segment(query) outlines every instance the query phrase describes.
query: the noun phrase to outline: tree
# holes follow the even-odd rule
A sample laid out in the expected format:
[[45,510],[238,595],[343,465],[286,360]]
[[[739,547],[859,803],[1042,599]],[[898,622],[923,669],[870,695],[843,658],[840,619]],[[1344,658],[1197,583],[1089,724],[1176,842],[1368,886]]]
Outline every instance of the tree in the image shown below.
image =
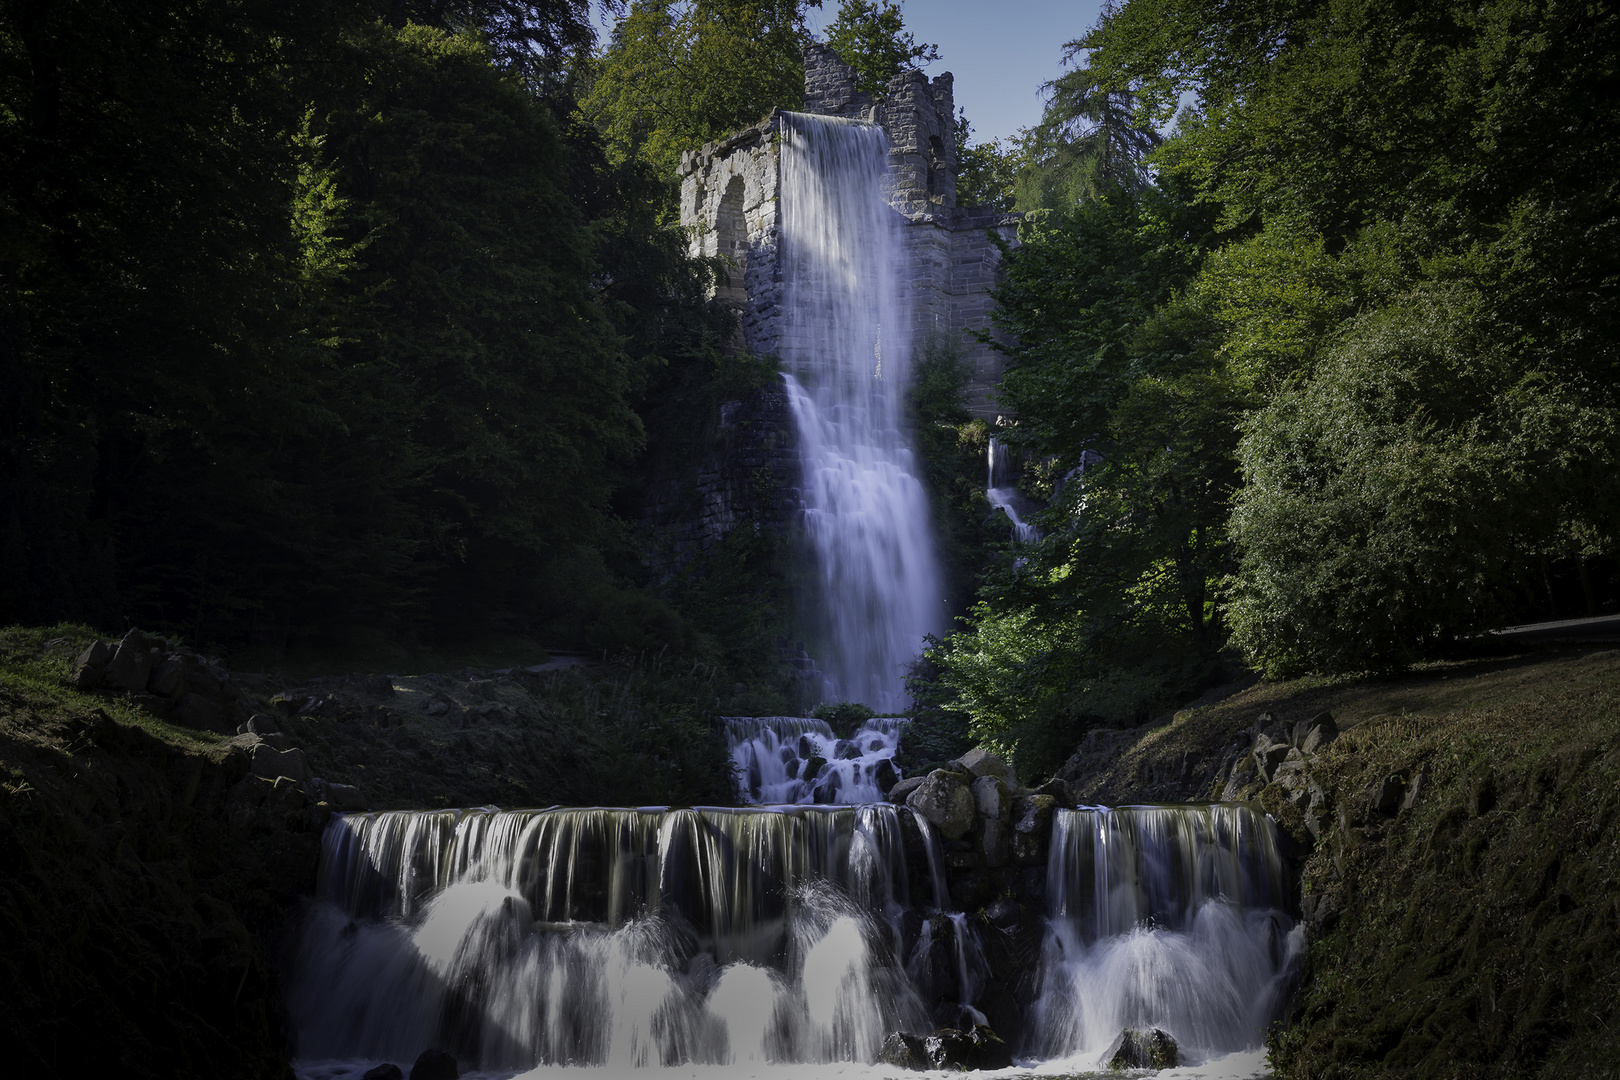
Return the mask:
[[635,0],[626,16],[619,22],[605,51],[590,64],[589,88],[580,105],[584,113],[603,132],[613,161],[642,160],[673,185],[680,153],[759,121],[772,107],[799,108],[803,93],[803,46],[809,40],[800,0]]
[[[1041,87],[1049,97],[1041,123],[1024,135],[1024,156],[1028,159],[1017,180],[1017,204],[1024,210],[1047,209],[1069,206],[1113,188],[1140,189],[1151,181],[1145,160],[1163,141],[1148,119],[1132,87],[1105,85],[1089,67],[1079,66]],[[1083,39],[1065,44],[1064,63],[1071,63],[1086,49]]]
[[889,81],[903,70],[939,60],[940,56],[936,45],[918,43],[910,32],[904,29],[900,4],[890,0],[841,0],[837,15],[826,31],[827,43],[857,74],[856,90],[879,97],[885,92]]
[[1004,148],[999,139],[986,143],[972,143],[973,130],[964,110],[959,110],[955,125],[957,172],[956,194],[958,206],[1011,211],[1015,205],[1018,170],[1025,164],[1016,141]]

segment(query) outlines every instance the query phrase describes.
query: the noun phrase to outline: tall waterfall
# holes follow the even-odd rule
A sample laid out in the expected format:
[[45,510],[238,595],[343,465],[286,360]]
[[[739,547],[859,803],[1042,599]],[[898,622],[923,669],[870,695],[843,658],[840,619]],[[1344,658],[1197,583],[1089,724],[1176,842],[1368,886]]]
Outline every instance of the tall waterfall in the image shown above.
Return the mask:
[[927,635],[945,624],[927,502],[903,419],[911,349],[911,314],[904,299],[904,221],[882,198],[888,177],[887,136],[878,126],[807,114],[789,114],[780,157],[784,374],[799,441],[805,523],[816,557],[822,606],[821,663],[835,695],[893,712],[904,704],[903,674]]
[[[945,857],[925,822],[901,806],[477,811],[353,813],[333,819],[324,837],[316,900],[303,925],[287,975],[303,1077],[357,1075],[379,1059],[408,1062],[428,1046],[450,1047],[464,1066],[503,1072],[560,1064],[631,1067],[872,1063],[888,1032],[925,1034],[941,1023],[982,1022],[992,982],[988,945],[1006,937],[979,915],[951,911],[939,868]],[[1023,1060],[1067,1059],[1077,1071],[1096,1068],[1122,1026],[1159,1027],[1173,1034],[1189,1064],[1260,1046],[1264,1026],[1277,1014],[1303,940],[1284,910],[1286,888],[1271,822],[1246,806],[1057,811],[1047,875],[1048,911],[1033,998],[1024,1008]]]

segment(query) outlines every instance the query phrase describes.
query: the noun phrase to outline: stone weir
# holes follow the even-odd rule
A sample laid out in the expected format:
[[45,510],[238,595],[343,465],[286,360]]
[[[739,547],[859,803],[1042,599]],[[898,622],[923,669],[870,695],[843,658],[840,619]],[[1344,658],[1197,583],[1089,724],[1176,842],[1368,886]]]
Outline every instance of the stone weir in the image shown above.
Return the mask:
[[[957,206],[953,76],[947,72],[931,80],[916,70],[897,75],[878,98],[856,91],[856,74],[829,47],[815,42],[805,49],[806,84],[802,112],[870,123],[882,127],[888,139],[889,173],[883,196],[905,223],[904,295],[910,309],[911,340],[921,345],[933,335],[952,338],[972,367],[967,399],[974,414],[993,420],[998,413],[989,395],[1001,376],[998,354],[971,334],[991,330],[989,289],[999,281],[1001,255],[990,234],[1014,243],[1020,215]],[[680,219],[691,232],[692,255],[723,258],[731,268],[729,279],[716,293],[738,305],[741,321],[739,345],[755,353],[784,355],[786,349],[783,300],[781,148],[789,114],[776,109],[758,124],[683,155],[680,165]]]
[[[449,1049],[463,1064],[506,1073],[549,1063],[633,1067],[847,1062],[896,1067],[1003,1067],[1018,1059],[1073,1061],[1076,1066],[1208,1061],[1234,1051],[1255,1051],[1283,1002],[1301,950],[1273,828],[1264,814],[1246,805],[1068,809],[1051,795],[1026,793],[992,756],[978,754],[895,789],[903,803],[753,807],[485,809],[345,814],[326,831],[316,899],[290,952],[289,1001],[305,1075],[319,1062],[411,1061],[426,1050]],[[1007,847],[997,838],[1019,831],[1018,806],[1037,823]],[[994,883],[988,899],[972,893],[971,881]]]

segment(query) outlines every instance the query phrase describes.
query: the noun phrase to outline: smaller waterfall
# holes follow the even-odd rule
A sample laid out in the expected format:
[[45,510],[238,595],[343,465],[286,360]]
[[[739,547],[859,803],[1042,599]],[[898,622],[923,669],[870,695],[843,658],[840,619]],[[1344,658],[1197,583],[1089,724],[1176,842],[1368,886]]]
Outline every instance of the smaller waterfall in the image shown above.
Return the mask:
[[824,720],[789,717],[726,717],[725,723],[742,802],[755,805],[806,804],[810,803],[851,805],[883,802],[885,791],[901,776],[893,763],[904,719],[895,718],[871,718],[848,739],[839,739]]
[[1012,477],[1012,460],[1008,450],[995,439],[990,438],[988,453],[988,471],[986,495],[992,507],[1004,513],[1012,526],[1012,537],[1018,544],[1029,544],[1039,539],[1039,532],[1034,526],[1024,521],[1019,508],[1021,503],[1028,510],[1028,501],[1018,490]]
[[1041,962],[1041,994],[1034,1007],[1038,1055],[1093,1066],[1123,1028],[1161,1028],[1175,1037],[1191,1062],[1260,1046],[1267,1026],[1278,1014],[1303,948],[1302,931],[1285,912],[1286,885],[1272,822],[1246,805],[1100,808],[1056,812],[1049,862],[1049,930]]

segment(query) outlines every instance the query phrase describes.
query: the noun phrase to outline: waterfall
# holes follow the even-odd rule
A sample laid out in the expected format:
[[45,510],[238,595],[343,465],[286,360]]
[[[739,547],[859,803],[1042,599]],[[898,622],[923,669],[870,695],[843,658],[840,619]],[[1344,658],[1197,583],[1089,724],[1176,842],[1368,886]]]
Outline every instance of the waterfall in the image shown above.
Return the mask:
[[[561,1064],[631,1067],[871,1063],[890,1031],[926,1035],[936,1024],[982,1022],[981,995],[1018,972],[993,972],[988,945],[1002,934],[981,916],[950,910],[936,842],[923,821],[901,806],[469,810],[348,814],[334,818],[324,835],[317,893],[291,951],[286,977],[304,1077],[348,1075],[310,1062],[409,1061],[429,1045],[450,1048],[467,1068],[505,1072]],[[1026,1061],[1058,1059],[1089,1070],[1124,1025],[1170,1031],[1192,1064],[1236,1050],[1258,1051],[1265,1024],[1277,1015],[1301,949],[1301,933],[1285,913],[1287,887],[1270,820],[1246,806],[1057,810],[1046,872],[1049,913],[1020,1049]]]
[[1023,520],[1018,503],[1025,501],[1013,482],[1011,458],[1006,448],[995,439],[990,438],[988,450],[988,470],[986,495],[993,508],[1001,511],[1011,523],[1013,540],[1021,544],[1032,543],[1039,539],[1038,529]]
[[1041,994],[1033,1006],[1036,1055],[1093,1067],[1124,1027],[1164,1029],[1177,1039],[1183,1054],[1196,1060],[1259,1046],[1267,1025],[1279,1015],[1291,979],[1303,951],[1303,932],[1286,913],[1286,883],[1271,821],[1246,805],[1096,808],[1056,812],[1048,864],[1049,929],[1041,961]]
[[900,775],[893,763],[904,719],[870,718],[848,739],[839,739],[825,721],[792,717],[723,717],[742,802],[759,805],[819,803],[853,805],[882,802],[886,790]]
[[799,442],[805,527],[817,561],[823,625],[818,645],[833,694],[891,713],[904,704],[903,674],[928,634],[944,628],[942,598],[930,527],[930,509],[905,428],[904,412],[911,343],[911,314],[904,300],[904,220],[882,197],[888,178],[887,136],[875,125],[805,114],[787,115],[780,157],[784,377]]

